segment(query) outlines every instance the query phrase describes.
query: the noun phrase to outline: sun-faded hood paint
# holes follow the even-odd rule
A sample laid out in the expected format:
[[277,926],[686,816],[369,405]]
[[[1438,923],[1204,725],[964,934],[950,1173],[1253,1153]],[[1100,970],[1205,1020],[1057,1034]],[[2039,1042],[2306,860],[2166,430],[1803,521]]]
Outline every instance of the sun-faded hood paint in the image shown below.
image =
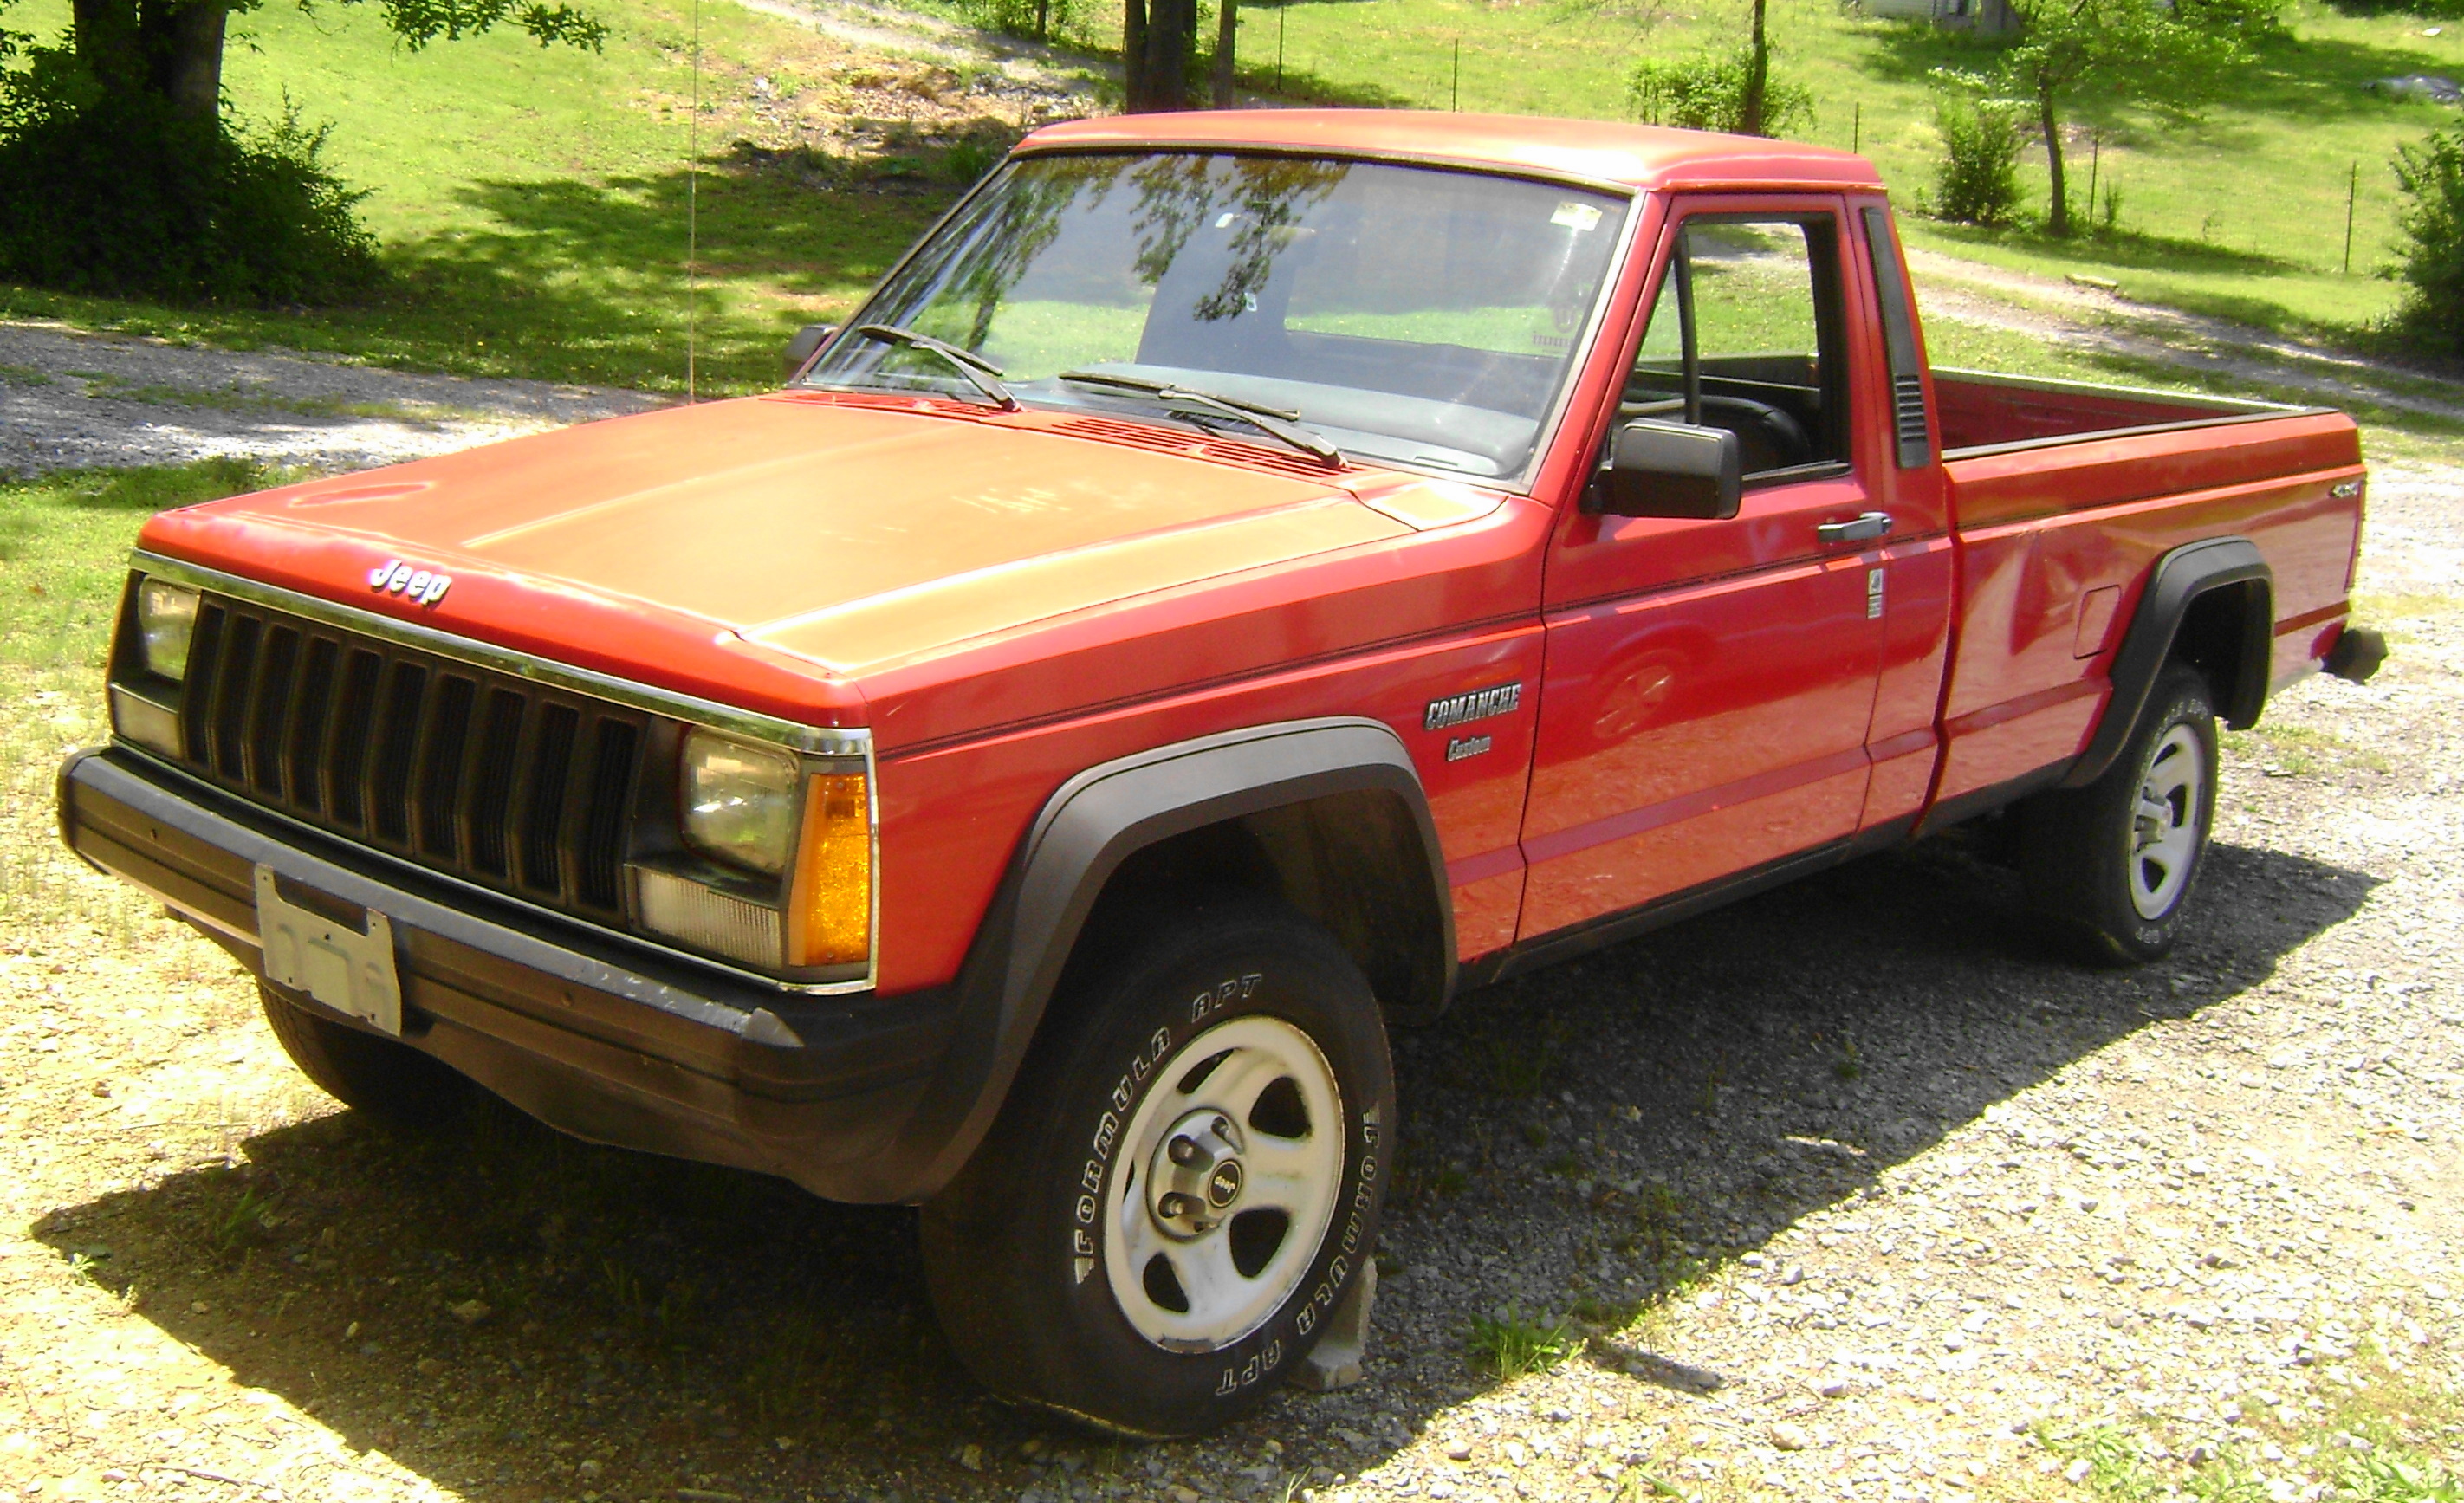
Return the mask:
[[[143,546],[265,581],[572,660],[597,653],[607,670],[660,678],[657,649],[626,651],[589,632],[590,605],[685,634],[726,638],[738,662],[792,660],[847,679],[1071,612],[1481,516],[1502,501],[1495,493],[1374,471],[1328,469],[1308,457],[1172,428],[1054,412],[1001,414],[943,402],[785,394],[614,419],[358,475],[270,490],[168,513],[149,526]],[[431,605],[371,589],[370,577],[396,559],[454,581]],[[528,620],[552,605],[561,623]]]

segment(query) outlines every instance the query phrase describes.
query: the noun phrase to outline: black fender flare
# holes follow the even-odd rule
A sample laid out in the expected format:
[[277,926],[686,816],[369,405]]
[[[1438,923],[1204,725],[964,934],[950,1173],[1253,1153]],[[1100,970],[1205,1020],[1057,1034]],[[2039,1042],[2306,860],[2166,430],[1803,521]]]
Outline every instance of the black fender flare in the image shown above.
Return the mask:
[[[1442,993],[1451,993],[1456,975],[1452,907],[1441,851],[1419,774],[1400,737],[1383,722],[1358,717],[1332,717],[1247,728],[1162,747],[1097,766],[1071,777],[1051,795],[1023,839],[957,979],[958,1006],[948,1054],[901,1137],[905,1199],[927,1200],[956,1177],[992,1125],[1036,1035],[1072,949],[1108,880],[1130,856],[1163,839],[1221,821],[1342,793],[1383,790],[1403,797],[1417,825],[1441,926]],[[1433,1009],[1446,998],[1419,999]]]
[[2095,781],[2110,767],[2136,726],[2194,600],[2221,587],[2255,581],[2259,589],[2244,592],[2243,646],[2234,684],[2217,686],[2223,717],[2234,729],[2244,729],[2258,720],[2269,686],[2274,636],[2273,575],[2255,544],[2237,535],[2189,542],[2158,558],[2112,664],[2110,696],[2093,736],[2059,783],[2064,788],[2080,788]]

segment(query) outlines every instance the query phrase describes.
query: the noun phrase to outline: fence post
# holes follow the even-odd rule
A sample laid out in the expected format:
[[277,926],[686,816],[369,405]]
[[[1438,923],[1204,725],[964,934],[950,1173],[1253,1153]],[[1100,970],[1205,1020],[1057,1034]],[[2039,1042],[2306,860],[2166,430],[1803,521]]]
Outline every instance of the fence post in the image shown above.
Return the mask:
[[1285,26],[1288,0],[1281,0],[1277,7],[1278,28],[1275,72],[1275,92],[1280,95],[1284,91]]
[[1861,152],[1861,100],[1854,105],[1852,132],[1852,152]]
[[1460,109],[1461,54],[1460,38],[1456,37],[1452,43],[1453,60],[1450,110],[1457,113]]
[[2358,162],[2352,164],[2348,185],[2347,217],[2345,229],[2343,266],[2343,274],[2349,275],[2350,268],[2358,182]]

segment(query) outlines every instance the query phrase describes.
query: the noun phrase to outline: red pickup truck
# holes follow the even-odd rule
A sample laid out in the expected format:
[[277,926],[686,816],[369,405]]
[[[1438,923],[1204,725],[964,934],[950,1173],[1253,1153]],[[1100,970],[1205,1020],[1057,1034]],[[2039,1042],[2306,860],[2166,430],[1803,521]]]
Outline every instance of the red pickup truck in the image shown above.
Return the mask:
[[2271,690],[2318,666],[2365,675],[2384,648],[2346,621],[2365,480],[2355,425],[2341,414],[1930,368],[1878,173],[1838,150],[1616,123],[1295,110],[1084,120],[1037,132],[928,234],[777,394],[661,411],[164,513],[143,530],[107,672],[114,737],[62,769],[60,817],[73,849],[165,901],[258,975],[272,1025],[306,1074],[347,1103],[410,1120],[440,1110],[465,1077],[579,1137],[780,1174],[829,1198],[921,1204],[931,1290],[955,1347],[999,1392],[1130,1433],[1185,1433],[1234,1416],[1307,1358],[1368,1270],[1396,1111],[1386,1032],[1476,988],[1800,875],[2007,808],[2034,899],[2091,954],[2126,962],[2162,954],[2185,922],[2214,805],[2217,722],[2253,723]]

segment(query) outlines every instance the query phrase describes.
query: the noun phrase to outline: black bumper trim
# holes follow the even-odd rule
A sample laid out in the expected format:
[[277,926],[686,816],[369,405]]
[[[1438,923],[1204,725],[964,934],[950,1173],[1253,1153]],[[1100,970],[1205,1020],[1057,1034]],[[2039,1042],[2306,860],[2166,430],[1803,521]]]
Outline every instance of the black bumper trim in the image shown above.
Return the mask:
[[[552,1125],[588,1140],[781,1174],[827,1198],[871,1202],[911,1201],[927,1187],[905,1183],[923,1145],[908,1140],[918,1103],[949,1043],[957,999],[945,990],[889,996],[827,997],[782,991],[681,965],[665,967],[622,941],[595,941],[587,929],[394,872],[372,876],[370,858],[303,831],[276,830],[244,804],[113,748],[74,752],[58,774],[62,836],[79,858],[151,893],[257,970],[253,868],[262,862],[286,882],[346,905],[385,912],[394,925],[405,1004],[404,1042],[439,1057]],[[351,1021],[296,997],[335,1021]]]

